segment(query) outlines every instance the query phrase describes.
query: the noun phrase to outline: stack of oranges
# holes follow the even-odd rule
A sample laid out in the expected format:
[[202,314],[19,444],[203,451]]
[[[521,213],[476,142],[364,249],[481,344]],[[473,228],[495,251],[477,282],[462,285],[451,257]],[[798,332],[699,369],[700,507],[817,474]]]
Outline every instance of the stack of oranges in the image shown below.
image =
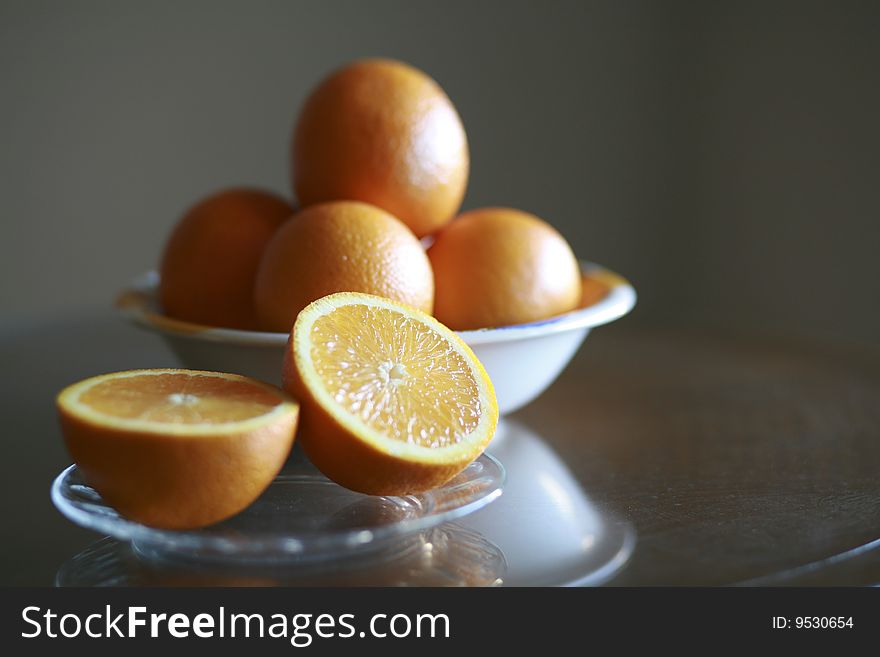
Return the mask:
[[526,212],[505,208],[476,209],[457,216],[466,190],[470,166],[467,136],[455,107],[439,85],[423,72],[395,60],[369,59],[354,62],[330,75],[309,95],[295,124],[290,148],[293,190],[301,208],[295,212],[293,203],[268,192],[249,189],[226,189],[196,204],[182,219],[169,238],[161,264],[160,300],[168,316],[207,325],[281,332],[289,332],[299,312],[312,301],[335,292],[363,292],[402,302],[432,315],[453,330],[467,330],[536,321],[574,309],[582,297],[579,265],[565,239],[547,223]]
[[235,375],[179,370],[150,370],[110,374],[77,383],[60,394],[58,406],[68,447],[89,481],[121,512],[140,522],[168,528],[196,527],[215,522],[244,509],[272,481],[292,447],[294,432],[311,460],[330,478],[351,489],[370,494],[397,495],[423,491],[447,482],[482,452],[494,434],[499,413],[492,385],[481,364],[455,332],[542,320],[574,309],[582,300],[581,270],[566,240],[546,222],[523,211],[497,207],[458,213],[467,187],[470,163],[466,133],[454,105],[436,82],[414,67],[388,59],[356,61],[330,75],[310,94],[297,120],[290,148],[294,202],[260,189],[228,188],[203,199],[186,212],[167,241],[160,265],[160,302],[167,316],[203,325],[291,333],[283,367],[284,392]]

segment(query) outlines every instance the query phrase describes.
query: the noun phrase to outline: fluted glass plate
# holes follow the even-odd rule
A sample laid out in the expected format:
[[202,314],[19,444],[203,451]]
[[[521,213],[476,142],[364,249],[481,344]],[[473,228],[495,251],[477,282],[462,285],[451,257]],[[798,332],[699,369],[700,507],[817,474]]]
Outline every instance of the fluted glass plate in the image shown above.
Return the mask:
[[75,465],[68,467],[52,483],[51,498],[58,510],[74,523],[122,541],[130,541],[133,549],[143,557],[155,559],[216,562],[315,562],[346,557],[388,547],[392,543],[482,508],[500,495],[505,476],[503,466],[489,454],[483,454],[446,485],[421,494],[397,497],[364,495],[341,487],[328,479],[303,458],[289,462],[261,497],[245,511],[221,523],[196,530],[174,531],[148,527],[120,516],[85,480]]

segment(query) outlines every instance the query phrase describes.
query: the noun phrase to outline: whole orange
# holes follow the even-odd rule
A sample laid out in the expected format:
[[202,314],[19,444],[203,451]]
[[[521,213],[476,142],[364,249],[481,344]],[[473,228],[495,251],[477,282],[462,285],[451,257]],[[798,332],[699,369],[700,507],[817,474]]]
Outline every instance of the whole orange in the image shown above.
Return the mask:
[[232,188],[224,190],[204,199],[189,209],[173,230],[165,246],[160,267],[159,299],[164,311],[168,316],[200,324],[241,329],[256,329],[257,325],[253,302],[254,280],[264,248],[277,229],[294,211],[289,203],[274,194],[250,188]]
[[567,241],[551,226],[534,215],[508,208],[485,208],[464,213],[438,234],[428,252],[435,276],[435,317],[454,330],[468,330],[518,324],[545,319],[575,309],[581,298],[581,275],[579,265]]
[[335,201],[311,206],[299,212],[278,231],[267,246],[256,278],[255,305],[260,324],[264,330],[289,332],[300,310],[316,299],[337,292],[362,292],[385,297],[430,313],[433,307],[434,287],[432,270],[422,245],[407,227],[390,214],[372,205],[355,201]]
[[356,61],[333,73],[318,86],[306,101],[294,129],[291,151],[293,185],[301,206],[332,200],[360,200],[381,207],[400,219],[419,237],[432,233],[449,221],[459,209],[466,189],[469,167],[468,145],[461,119],[449,98],[436,82],[420,70],[394,60],[369,59]]

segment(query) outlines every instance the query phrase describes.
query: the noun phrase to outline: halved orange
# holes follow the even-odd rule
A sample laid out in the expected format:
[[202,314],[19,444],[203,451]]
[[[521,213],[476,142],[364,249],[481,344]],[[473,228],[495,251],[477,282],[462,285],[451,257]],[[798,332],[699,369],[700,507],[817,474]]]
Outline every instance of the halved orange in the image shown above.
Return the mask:
[[452,331],[419,310],[378,296],[344,292],[323,297],[304,308],[295,322],[285,356],[284,388],[299,399],[303,407],[300,442],[312,462],[328,477],[347,488],[368,494],[399,495],[421,492],[444,484],[482,453],[496,431],[498,409],[492,382],[470,348]]
[[196,528],[223,520],[246,508],[267,488],[282,467],[292,447],[299,414],[298,405],[279,389],[239,375],[174,369],[152,369],[111,373],[83,380],[62,390],[56,401],[67,449],[87,480],[121,515],[150,526],[173,529]]

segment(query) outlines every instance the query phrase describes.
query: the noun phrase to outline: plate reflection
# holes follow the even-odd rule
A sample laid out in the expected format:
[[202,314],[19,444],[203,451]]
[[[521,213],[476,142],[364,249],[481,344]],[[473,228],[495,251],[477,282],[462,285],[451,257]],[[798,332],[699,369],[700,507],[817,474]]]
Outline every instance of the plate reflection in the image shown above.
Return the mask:
[[608,580],[626,564],[636,544],[635,530],[630,523],[603,512],[593,503],[561,459],[535,431],[514,420],[503,420],[488,451],[505,465],[507,476],[503,494],[495,503],[458,522],[479,532],[503,551],[509,567],[503,584],[510,586],[579,586],[598,585]]
[[219,586],[260,587],[285,586],[499,586],[506,572],[506,562],[501,551],[477,532],[452,523],[447,523],[400,542],[392,548],[360,557],[303,565],[218,565],[171,561],[141,554],[129,545],[108,537],[98,541],[66,562],[57,572],[55,584],[60,587],[133,586]]

